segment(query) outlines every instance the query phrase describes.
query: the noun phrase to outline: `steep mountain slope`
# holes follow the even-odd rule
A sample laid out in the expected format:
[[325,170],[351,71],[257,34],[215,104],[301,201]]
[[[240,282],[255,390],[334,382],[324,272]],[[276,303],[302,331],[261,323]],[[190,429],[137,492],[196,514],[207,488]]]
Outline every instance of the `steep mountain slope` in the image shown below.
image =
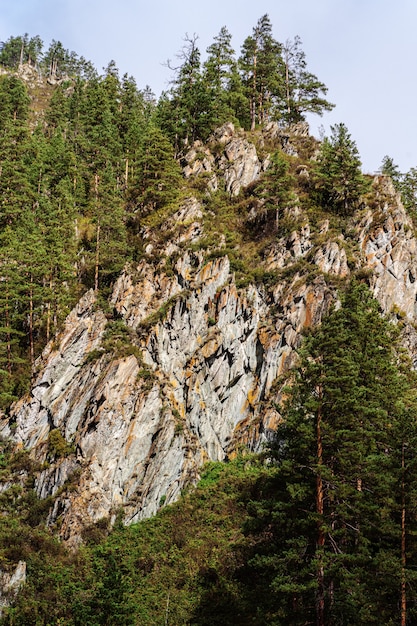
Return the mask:
[[[184,487],[198,479],[200,466],[207,460],[223,460],[245,446],[258,451],[280,418],[275,404],[279,398],[279,376],[293,364],[304,328],[319,323],[337,297],[337,286],[353,272],[368,275],[369,283],[384,312],[402,321],[404,342],[416,360],[417,339],[414,327],[417,295],[416,241],[411,223],[389,179],[381,176],[373,178],[372,206],[365,205],[338,230],[324,217],[313,222],[297,205],[288,207],[284,213],[293,228],[273,240],[263,251],[257,280],[240,281],[219,222],[216,240],[209,249],[201,244],[209,222],[220,219],[192,195],[155,231],[144,228],[145,254],[140,262],[127,266],[114,285],[108,304],[98,301],[94,291],[87,292],[69,316],[60,335],[48,345],[38,363],[31,391],[2,418],[0,434],[28,450],[37,464],[35,490],[40,498],[54,497],[48,519],[72,545],[79,541],[83,528],[108,516],[113,522],[120,511],[126,524],[154,514],[162,504],[175,501]],[[231,197],[255,181],[268,166],[268,155],[259,156],[255,144],[228,124],[218,131],[207,146],[195,145],[186,157],[184,175],[198,179],[211,190],[224,187]],[[274,133],[287,153],[297,152],[295,137],[277,136],[278,129],[269,127],[263,140]],[[294,136],[306,135],[305,127]]]

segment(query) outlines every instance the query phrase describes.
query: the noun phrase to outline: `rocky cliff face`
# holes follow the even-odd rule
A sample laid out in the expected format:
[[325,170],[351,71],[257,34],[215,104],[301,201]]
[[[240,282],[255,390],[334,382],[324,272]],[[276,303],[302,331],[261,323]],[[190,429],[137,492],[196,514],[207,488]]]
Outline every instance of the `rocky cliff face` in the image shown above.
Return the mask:
[[[31,393],[14,405],[10,415],[1,419],[0,434],[29,450],[38,463],[35,487],[40,498],[55,496],[49,517],[64,539],[76,544],[84,527],[106,516],[113,520],[120,511],[126,524],[154,514],[162,504],[174,501],[186,485],[195,481],[205,460],[223,460],[243,446],[258,450],[279,419],[274,402],[277,392],[273,383],[294,361],[303,328],[318,323],[337,297],[337,282],[358,267],[370,271],[370,285],[386,314],[392,312],[403,319],[405,343],[413,355],[417,355],[417,339],[413,324],[417,312],[416,245],[412,225],[389,181],[382,176],[373,180],[379,207],[362,209],[348,235],[334,234],[326,220],[313,227],[299,211],[295,230],[266,249],[262,268],[276,279],[268,286],[254,283],[238,288],[228,255],[222,252],[221,241],[214,255],[208,255],[196,245],[204,233],[203,208],[195,198],[189,198],[165,227],[170,234],[163,249],[156,250],[151,233],[144,231],[147,255],[137,266],[126,268],[115,284],[110,301],[111,315],[98,308],[94,292],[87,292],[67,319],[65,328],[39,359]],[[186,176],[208,171],[212,189],[222,183],[231,195],[257,177],[263,166],[254,147],[227,126],[216,139],[217,155],[208,147],[187,156]]]
[[12,573],[0,570],[0,618],[2,617],[3,609],[10,606],[18,593],[22,585],[24,585],[26,581],[26,563],[23,561],[19,561]]

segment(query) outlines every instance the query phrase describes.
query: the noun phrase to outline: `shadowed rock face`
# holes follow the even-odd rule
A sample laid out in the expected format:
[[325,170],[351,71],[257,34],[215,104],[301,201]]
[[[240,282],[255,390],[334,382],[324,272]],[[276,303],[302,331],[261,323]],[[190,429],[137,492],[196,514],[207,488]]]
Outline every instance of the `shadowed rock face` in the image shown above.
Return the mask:
[[[203,231],[201,207],[195,199],[187,200],[174,218],[185,223],[181,238],[167,241],[165,254],[175,251],[178,259],[169,274],[150,246],[147,259],[124,271],[115,284],[110,304],[129,330],[130,349],[109,352],[105,334],[110,322],[97,306],[93,291],[87,292],[69,316],[61,333],[45,350],[37,365],[37,373],[31,392],[12,407],[11,416],[0,421],[0,434],[27,448],[42,467],[36,475],[36,489],[39,497],[56,496],[48,521],[59,521],[61,537],[76,545],[84,526],[108,516],[112,519],[121,510],[126,524],[154,514],[162,503],[174,501],[185,486],[197,480],[200,467],[206,460],[223,460],[243,445],[257,451],[276,426],[279,416],[272,401],[277,398],[272,383],[294,363],[303,328],[318,324],[338,295],[325,276],[344,277],[350,273],[342,235],[326,238],[328,223],[321,224],[319,244],[315,243],[307,219],[289,236],[276,242],[265,254],[264,267],[269,271],[290,267],[306,256],[316,269],[314,279],[305,282],[296,270],[269,289],[253,285],[238,290],[226,255],[210,260],[202,252],[180,251],[179,243],[195,242]],[[363,210],[353,231],[358,251],[354,266],[371,270],[370,285],[386,314],[394,307],[404,317],[404,343],[413,355],[417,354],[417,336],[411,322],[415,321],[417,292],[416,243],[410,222],[390,183],[383,176],[373,181],[381,202],[377,211]],[[69,445],[62,455],[51,449],[51,432],[58,430]],[[225,128],[217,141],[232,149],[233,131]],[[71,480],[73,489],[60,489]]]

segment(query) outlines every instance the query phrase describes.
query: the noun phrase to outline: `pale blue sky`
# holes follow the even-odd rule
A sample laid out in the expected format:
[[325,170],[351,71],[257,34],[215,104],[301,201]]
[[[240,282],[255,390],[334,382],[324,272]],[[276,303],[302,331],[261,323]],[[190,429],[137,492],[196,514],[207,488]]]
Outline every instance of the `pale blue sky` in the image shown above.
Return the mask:
[[210,0],[206,2],[161,0],[0,0],[0,41],[19,34],[40,35],[47,46],[52,39],[60,40],[64,46],[91,60],[100,71],[114,58],[122,76],[126,72],[134,76],[141,89],[148,83],[157,95],[166,88],[171,74],[163,63],[169,58],[173,60],[181,47],[186,33],[199,35],[198,45],[203,53],[224,24],[232,34],[234,49],[239,52],[242,42],[262,15],[268,13],[273,25],[275,38],[282,42],[297,35],[301,36],[309,67],[329,88],[328,98],[337,105],[332,113],[311,120],[312,132],[317,136],[320,125],[329,133],[329,125],[344,121],[358,146],[365,171],[373,172],[378,169],[385,154],[390,155],[403,171],[417,166],[417,132],[416,115],[417,85],[415,68],[417,57],[417,0],[290,0]]

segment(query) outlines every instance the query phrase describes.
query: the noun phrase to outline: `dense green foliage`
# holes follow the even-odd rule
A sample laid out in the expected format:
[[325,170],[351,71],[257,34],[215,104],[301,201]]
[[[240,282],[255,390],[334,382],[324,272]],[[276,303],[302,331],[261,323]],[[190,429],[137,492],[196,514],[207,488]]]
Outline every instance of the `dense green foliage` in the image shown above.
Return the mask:
[[218,125],[230,119],[237,120],[243,128],[253,129],[272,120],[279,120],[286,124],[303,121],[307,112],[321,114],[334,106],[324,98],[328,88],[307,70],[305,54],[301,48],[301,40],[297,37],[294,41],[283,46],[273,37],[272,28],[268,15],[263,15],[253,29],[253,34],[245,39],[238,59],[231,45],[231,35],[224,26],[207,50],[208,58],[202,65],[200,51],[197,46],[197,37],[187,38],[179,57],[182,63],[175,68],[169,63],[175,74],[171,89],[161,99],[159,107],[159,118],[162,126],[179,151],[184,143],[188,145],[190,141],[197,139],[205,140],[213,128],[213,122]]
[[[268,554],[263,565],[277,568],[273,584],[287,611],[293,610],[293,623],[302,624],[308,615],[312,622],[317,614],[317,624],[345,624],[398,623],[401,579],[407,580],[410,603],[414,605],[417,591],[414,569],[417,548],[415,544],[416,512],[413,496],[416,466],[415,460],[402,457],[401,451],[415,448],[417,436],[415,379],[411,382],[401,370],[395,349],[397,329],[380,316],[377,304],[363,285],[354,282],[343,295],[341,308],[334,310],[307,339],[303,347],[300,364],[293,372],[293,385],[288,389],[283,425],[279,428],[273,454],[280,468],[285,486],[274,507],[276,517],[288,531],[287,535],[277,526],[277,534],[282,543],[279,559]],[[402,531],[407,545],[407,554],[401,552]],[[404,510],[404,528],[400,522]]]
[[320,203],[341,214],[352,214],[359,204],[361,196],[365,193],[367,185],[361,170],[361,163],[357,147],[344,124],[338,124],[331,127],[331,136],[323,140],[318,157],[316,169],[317,185],[317,192]]
[[403,203],[408,212],[414,221],[417,219],[417,168],[415,167],[410,168],[408,172],[402,173],[399,168],[394,162],[392,158],[386,155],[383,159],[380,170],[382,174],[389,176],[392,181],[397,192],[400,193]]
[[22,36],[13,36],[1,44],[0,53],[0,65],[12,69],[16,69],[23,64],[28,64],[33,67],[46,76],[56,78],[60,78],[63,76],[79,76],[85,78],[90,78],[96,74],[96,72],[91,62],[64,48],[61,42],[53,40],[46,51],[44,48],[44,43],[38,35],[30,38],[27,33]]
[[128,245],[128,203],[141,156],[141,148],[149,122],[152,106],[137,88],[134,80],[126,76],[120,81],[115,65],[111,63],[102,77],[95,77],[87,82],[79,78],[69,88],[63,84],[55,88],[43,121],[34,126],[30,116],[28,93],[24,83],[12,74],[0,77],[0,87],[2,115],[0,125],[1,167],[0,188],[2,199],[0,214],[0,232],[3,288],[0,300],[0,330],[1,340],[0,361],[0,402],[3,407],[22,392],[34,361],[43,345],[53,336],[78,294],[79,287],[107,287],[120,271],[132,252],[132,246]]

